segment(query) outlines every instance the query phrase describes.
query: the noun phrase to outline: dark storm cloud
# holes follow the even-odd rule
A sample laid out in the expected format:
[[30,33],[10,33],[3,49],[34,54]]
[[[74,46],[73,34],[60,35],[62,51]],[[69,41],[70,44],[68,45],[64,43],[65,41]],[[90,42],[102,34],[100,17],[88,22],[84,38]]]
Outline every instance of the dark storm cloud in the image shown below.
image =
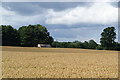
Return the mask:
[[47,9],[52,9],[56,11],[59,11],[64,10],[70,8],[74,8],[78,6],[86,6],[86,7],[91,5],[93,3],[88,2],[90,3],[86,2],[3,2],[2,6],[6,9],[12,11],[14,11],[22,15],[32,15],[41,14],[45,13]]

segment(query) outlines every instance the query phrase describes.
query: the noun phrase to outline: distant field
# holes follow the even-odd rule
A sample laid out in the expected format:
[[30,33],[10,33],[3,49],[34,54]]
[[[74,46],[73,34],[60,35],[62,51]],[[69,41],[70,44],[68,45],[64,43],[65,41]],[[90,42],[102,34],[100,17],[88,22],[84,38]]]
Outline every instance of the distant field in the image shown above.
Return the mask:
[[2,63],[3,61],[2,69],[3,77],[6,78],[117,78],[118,76],[118,52],[116,51],[110,51],[90,50],[84,49],[62,48],[31,48],[25,47],[27,48],[19,47],[3,47],[2,58],[3,58]]

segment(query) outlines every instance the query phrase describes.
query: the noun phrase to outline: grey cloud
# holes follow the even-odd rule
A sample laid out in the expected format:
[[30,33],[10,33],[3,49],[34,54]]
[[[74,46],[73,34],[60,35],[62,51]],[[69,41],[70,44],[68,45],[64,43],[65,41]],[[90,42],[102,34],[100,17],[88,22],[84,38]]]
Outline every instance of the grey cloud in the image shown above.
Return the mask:
[[69,8],[73,8],[79,6],[87,6],[85,7],[90,6],[93,4],[89,2],[3,2],[2,5],[5,9],[12,11],[14,11],[22,15],[27,15],[25,16],[30,15],[32,15],[45,13],[47,9],[54,9],[52,10],[59,11],[64,10]]
[[40,6],[44,8],[47,8],[52,9],[57,11],[64,10],[69,8],[73,8],[79,6],[87,6],[85,7],[90,6],[91,6],[92,3],[88,2],[42,2],[38,4]]
[[115,25],[90,25],[89,23],[89,26],[84,24],[84,26],[80,25],[82,26],[78,25],[75,25],[68,28],[68,26],[62,25],[61,24],[61,28],[59,25],[59,28],[56,24],[56,28],[54,24],[54,28],[50,28],[50,25],[47,26],[47,27],[51,34],[55,39],[55,40],[62,41],[73,41],[77,40],[82,41],[93,39],[98,43],[99,43],[100,39],[101,32],[104,31],[102,30],[108,27],[114,26],[116,29],[116,33],[118,30],[118,26],[114,24]]
[[24,2],[4,2],[2,5],[2,7],[10,11],[13,11],[21,15],[28,16],[30,16],[38,14],[43,14],[45,11],[45,9],[41,7],[36,4]]
[[101,27],[108,27],[112,26],[116,27],[117,30],[118,25],[117,24],[119,23],[108,24],[110,25],[106,24],[102,25],[103,24],[94,24],[88,23],[90,24],[84,24],[80,23],[78,24],[71,25],[59,24],[42,24],[45,25],[49,30],[60,29],[68,29],[81,28],[85,27],[88,28]]
[[98,27],[91,27],[93,28],[89,27],[85,28],[87,27],[80,27],[80,28],[66,29],[62,29],[50,30],[52,36],[56,39],[62,41],[62,40],[65,41],[73,41],[77,40],[82,41],[93,39],[97,41],[99,44],[100,35],[102,31],[105,27],[100,27],[96,28]]
[[120,2],[111,2],[110,4],[115,7],[120,7]]

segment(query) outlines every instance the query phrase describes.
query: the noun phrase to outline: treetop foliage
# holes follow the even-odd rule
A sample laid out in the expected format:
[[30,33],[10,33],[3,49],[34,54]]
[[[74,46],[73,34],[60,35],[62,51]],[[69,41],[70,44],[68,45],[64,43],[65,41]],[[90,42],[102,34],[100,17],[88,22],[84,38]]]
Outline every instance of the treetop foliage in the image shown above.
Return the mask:
[[101,34],[101,39],[100,40],[101,46],[107,48],[105,49],[110,49],[114,47],[115,47],[115,41],[116,37],[115,28],[113,27],[107,27],[109,28],[105,28]]
[[36,45],[41,43],[42,44],[51,44],[53,41],[53,39],[50,35],[46,28],[46,27],[43,26],[38,24],[39,25],[33,25],[23,26],[21,27],[17,30],[12,27],[13,26],[5,25],[1,25],[2,28],[3,42],[2,44],[5,46],[6,45],[13,45],[28,46],[32,46],[30,47],[34,46],[38,46]]

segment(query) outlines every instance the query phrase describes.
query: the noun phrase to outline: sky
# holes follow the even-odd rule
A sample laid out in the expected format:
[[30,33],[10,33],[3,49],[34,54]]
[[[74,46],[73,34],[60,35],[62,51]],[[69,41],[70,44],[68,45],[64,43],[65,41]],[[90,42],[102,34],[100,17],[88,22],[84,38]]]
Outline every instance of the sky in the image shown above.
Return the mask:
[[40,24],[46,27],[50,33],[50,34],[54,39],[56,41],[65,41],[65,42],[78,40],[79,41],[87,41],[92,39],[99,43],[101,35],[100,37],[100,35],[103,30],[104,29],[108,27],[114,26],[116,29],[116,33],[118,33],[118,6],[117,2],[2,2],[1,6],[0,7],[0,12],[2,19],[0,19],[0,24],[5,25],[12,25],[14,28],[19,29],[19,27],[24,26],[30,25]]

